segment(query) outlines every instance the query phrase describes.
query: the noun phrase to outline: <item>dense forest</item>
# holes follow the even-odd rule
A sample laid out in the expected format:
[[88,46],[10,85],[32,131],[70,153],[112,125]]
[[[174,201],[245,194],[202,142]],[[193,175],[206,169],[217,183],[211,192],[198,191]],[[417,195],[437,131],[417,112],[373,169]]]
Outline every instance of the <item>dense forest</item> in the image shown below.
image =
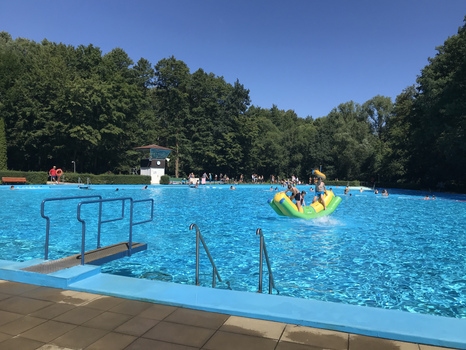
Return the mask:
[[99,173],[128,173],[139,164],[140,154],[133,147],[154,144],[173,149],[170,159],[168,173],[173,176],[186,176],[189,172],[223,174],[237,179],[242,173],[246,179],[257,173],[267,179],[271,176],[309,178],[312,170],[320,166],[330,179],[372,181],[403,185],[464,187],[466,178],[466,23],[455,36],[449,37],[421,71],[416,82],[402,90],[395,100],[378,95],[362,104],[351,101],[341,103],[322,118],[299,118],[293,110],[284,111],[275,106],[264,108],[251,105],[248,89],[239,82],[229,83],[222,77],[199,69],[192,74],[184,62],[173,57],[163,58],[154,65],[144,57],[135,63],[121,47],[104,54],[94,45],[76,47],[44,40],[40,43],[21,38],[13,39],[9,33],[0,31],[0,170],[47,171],[53,164],[70,171],[74,160],[78,172]]

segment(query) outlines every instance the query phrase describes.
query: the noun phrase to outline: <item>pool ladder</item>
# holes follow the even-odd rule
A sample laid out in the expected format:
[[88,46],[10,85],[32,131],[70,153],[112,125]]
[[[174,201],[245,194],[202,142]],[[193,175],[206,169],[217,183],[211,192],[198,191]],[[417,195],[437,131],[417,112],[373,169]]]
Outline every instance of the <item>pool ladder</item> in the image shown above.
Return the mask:
[[[264,257],[266,262],[269,275],[269,294],[272,294],[272,288],[276,290],[279,295],[279,290],[275,286],[271,267],[266,247],[264,236],[261,228],[256,229],[256,235],[260,235],[260,251],[259,274],[259,286],[258,293],[262,293],[263,269],[263,263]],[[216,276],[220,282],[222,281],[217,268],[209,251],[207,246],[197,225],[193,223],[189,228],[191,230],[196,229],[196,282],[195,280],[196,285],[200,285],[199,280],[199,247],[201,242],[213,268],[213,278],[212,287],[215,288]]]
[[219,274],[215,264],[208,249],[197,225],[193,223],[194,224],[191,224],[189,228],[191,231],[194,227],[196,230],[196,285],[199,285],[199,246],[200,246],[199,242],[201,241],[213,268],[213,278],[212,287],[215,288],[216,279],[216,275],[220,282],[222,281]]
[[80,186],[85,184],[81,181],[81,177],[78,177],[78,188],[83,189],[90,189],[91,182],[89,177],[87,177],[87,185],[85,186]]
[[277,292],[279,295],[279,291],[275,286],[273,276],[269,259],[265,243],[265,239],[264,239],[262,230],[263,229],[259,228],[256,230],[256,235],[260,235],[260,251],[259,274],[259,288],[258,293],[262,293],[263,268],[263,260],[265,256],[265,258],[269,275],[269,294],[272,294],[272,288],[273,288],[278,291]]

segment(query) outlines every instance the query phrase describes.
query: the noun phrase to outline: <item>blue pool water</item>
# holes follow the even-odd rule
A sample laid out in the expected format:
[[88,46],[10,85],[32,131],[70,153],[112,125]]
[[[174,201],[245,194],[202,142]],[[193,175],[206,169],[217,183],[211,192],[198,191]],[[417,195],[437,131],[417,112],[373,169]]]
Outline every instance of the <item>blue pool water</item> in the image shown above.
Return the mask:
[[[185,186],[154,186],[147,190],[136,187],[121,187],[117,192],[113,186],[96,186],[91,190],[82,190],[65,186],[56,186],[52,188],[22,188],[12,191],[5,189],[0,190],[0,200],[3,209],[0,213],[0,259],[21,261],[44,257],[45,221],[40,215],[40,204],[44,198],[100,194],[104,198],[131,197],[135,199],[153,198],[155,202],[155,219],[151,223],[135,226],[133,231],[134,241],[148,243],[148,250],[104,265],[102,272],[142,278],[189,284],[195,284],[195,232],[188,229],[193,222],[198,225],[219,270],[223,282],[217,282],[217,287],[243,291],[256,292],[258,288],[259,262],[259,238],[255,233],[257,228],[262,228],[272,266],[276,286],[282,295],[461,318],[466,318],[466,207],[465,196],[437,194],[438,200],[422,200],[425,194],[405,191],[392,192],[388,198],[365,191],[351,190],[352,196],[344,196],[342,188],[334,188],[334,192],[343,198],[342,203],[331,216],[313,220],[305,220],[280,217],[269,207],[266,201],[274,195],[269,186],[237,186],[237,190],[229,190],[229,186],[218,185],[196,189]],[[49,257],[55,259],[79,252],[81,245],[81,225],[76,218],[77,201],[47,203],[45,210],[51,221],[51,234]],[[102,245],[112,244],[129,239],[127,221],[118,221],[103,225]],[[86,249],[95,249],[96,235],[96,206],[83,207],[83,216],[88,220]],[[201,285],[212,285],[212,267],[201,250]],[[115,203],[106,203],[104,210],[107,219],[119,216],[121,208]],[[147,218],[148,204],[139,204],[136,208],[135,222]],[[313,199],[308,191],[307,202]],[[269,284],[265,273],[264,286]],[[300,186],[307,191],[310,186]]]

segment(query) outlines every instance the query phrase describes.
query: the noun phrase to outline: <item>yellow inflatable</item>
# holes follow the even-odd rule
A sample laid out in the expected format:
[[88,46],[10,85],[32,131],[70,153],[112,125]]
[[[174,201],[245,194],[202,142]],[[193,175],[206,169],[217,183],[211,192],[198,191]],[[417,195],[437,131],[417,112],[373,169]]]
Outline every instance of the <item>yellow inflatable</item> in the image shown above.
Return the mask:
[[268,201],[269,205],[273,208],[276,213],[281,216],[286,216],[307,219],[317,218],[331,214],[341,202],[341,198],[334,195],[333,191],[329,190],[325,194],[323,199],[328,210],[324,210],[323,204],[318,200],[309,206],[302,207],[300,212],[298,210],[296,204],[292,202],[284,192],[277,193],[273,198]]
[[322,179],[325,180],[326,178],[325,174],[322,173],[318,170],[313,170],[312,173],[314,175],[317,177]]

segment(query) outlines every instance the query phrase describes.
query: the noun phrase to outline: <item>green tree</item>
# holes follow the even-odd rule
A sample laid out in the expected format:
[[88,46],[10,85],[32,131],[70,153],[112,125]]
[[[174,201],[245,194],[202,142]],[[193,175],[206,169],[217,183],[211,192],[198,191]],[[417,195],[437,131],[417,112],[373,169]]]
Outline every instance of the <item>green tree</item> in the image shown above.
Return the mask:
[[362,112],[367,119],[367,121],[371,127],[371,132],[377,136],[381,139],[387,122],[391,115],[393,108],[393,104],[390,97],[386,97],[378,95],[365,102],[362,106]]
[[190,132],[188,137],[191,144],[191,152],[190,160],[187,165],[186,172],[190,169],[198,174],[204,171],[213,172],[215,173],[220,172],[220,162],[217,150],[215,129],[222,124],[222,119],[221,112],[222,106],[219,102],[224,98],[227,85],[223,78],[217,77],[212,73],[207,73],[200,69],[192,74],[189,91],[190,115],[188,128]]
[[414,85],[403,90],[403,92],[396,97],[392,115],[387,122],[385,134],[386,138],[386,150],[379,171],[375,174],[380,174],[383,180],[393,182],[405,182],[407,179],[407,167],[409,160],[410,151],[409,146],[409,126],[408,119],[413,110],[413,105],[416,94]]
[[6,137],[5,130],[4,119],[0,117],[0,170],[7,170],[7,154]]
[[188,119],[189,113],[188,89],[190,77],[189,69],[183,61],[177,60],[172,55],[170,58],[160,60],[155,67],[157,104],[159,105],[158,114],[165,132],[161,134],[161,138],[168,147],[174,149],[175,153],[175,177],[179,177],[179,169],[181,156],[187,148],[187,139],[186,130],[184,126],[184,121]]
[[429,63],[422,71],[417,80],[419,93],[414,101],[413,110],[409,115],[411,158],[409,164],[409,174],[412,181],[428,184],[442,182],[465,183],[466,163],[461,159],[466,159],[466,37],[466,24],[458,30],[458,34],[447,39],[442,46],[437,47],[438,52],[435,57],[429,59]]
[[328,130],[334,135],[325,136],[324,132],[320,137],[324,136],[328,140],[332,140],[331,153],[334,169],[332,175],[338,176],[344,179],[354,179],[368,176],[366,171],[367,167],[367,163],[373,152],[373,140],[374,136],[370,133],[370,128],[365,119],[360,105],[351,101],[340,105],[339,104],[338,108],[334,108],[327,117],[329,120],[330,126]]

